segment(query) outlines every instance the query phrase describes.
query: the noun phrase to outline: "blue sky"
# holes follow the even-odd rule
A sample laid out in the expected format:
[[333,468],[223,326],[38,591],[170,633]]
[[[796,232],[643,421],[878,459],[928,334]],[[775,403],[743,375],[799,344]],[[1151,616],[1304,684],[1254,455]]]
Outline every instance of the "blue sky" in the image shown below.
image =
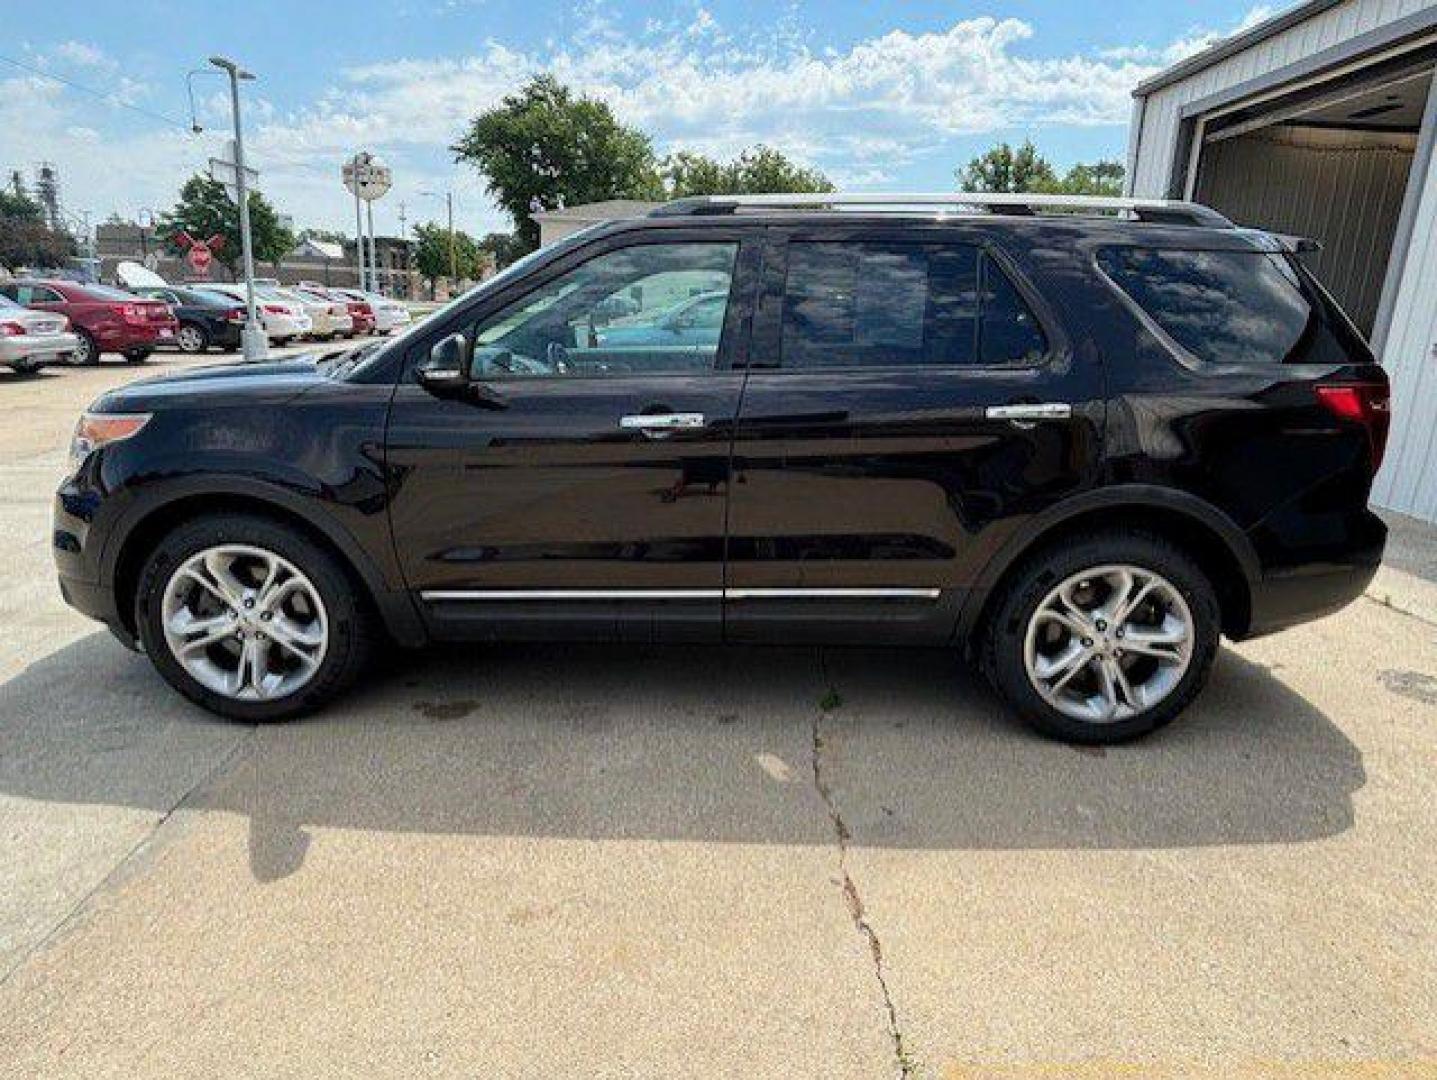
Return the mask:
[[236,57],[262,77],[245,88],[251,149],[265,192],[300,225],[352,226],[352,208],[338,182],[339,163],[357,148],[375,150],[394,166],[396,190],[375,207],[380,230],[394,232],[401,200],[411,222],[439,217],[443,206],[423,191],[454,189],[461,226],[478,232],[504,226],[473,170],[453,164],[447,148],[473,114],[495,103],[533,71],[553,70],[574,87],[609,101],[621,118],[651,133],[658,153],[687,148],[724,156],[763,141],[824,170],[843,187],[870,190],[950,189],[953,169],[998,140],[1031,137],[1056,164],[1124,155],[1132,86],[1143,77],[1286,5],[1210,0],[1201,3],[1034,0],[867,2],[861,0],[556,2],[507,0],[350,0],[344,5],[260,2],[226,5],[158,0],[93,3],[51,0],[31,5],[0,47],[1,56],[99,92],[101,97],[0,61],[0,167],[31,170],[42,159],[59,164],[66,206],[102,217],[170,206],[181,182],[215,153],[230,119],[220,78],[194,80],[202,135],[190,135],[185,73],[217,51]]

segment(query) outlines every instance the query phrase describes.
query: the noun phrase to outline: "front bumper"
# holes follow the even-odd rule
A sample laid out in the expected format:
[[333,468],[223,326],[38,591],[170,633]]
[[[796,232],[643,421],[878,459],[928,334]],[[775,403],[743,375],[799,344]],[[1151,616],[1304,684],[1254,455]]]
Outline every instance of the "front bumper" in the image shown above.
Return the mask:
[[52,547],[62,598],[80,613],[105,624],[121,640],[132,647],[134,636],[118,609],[113,582],[105,581],[101,569],[104,541],[115,507],[106,505],[88,472],[96,465],[92,459],[77,474],[67,477],[56,493],[53,514]]
[[78,336],[71,333],[0,337],[0,364],[35,363],[51,363],[67,359],[79,346]]

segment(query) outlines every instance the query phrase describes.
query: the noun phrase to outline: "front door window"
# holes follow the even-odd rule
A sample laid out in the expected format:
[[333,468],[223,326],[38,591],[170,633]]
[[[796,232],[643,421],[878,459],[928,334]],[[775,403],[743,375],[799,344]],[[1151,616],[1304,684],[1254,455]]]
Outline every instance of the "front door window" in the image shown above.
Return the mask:
[[509,377],[576,377],[657,374],[695,374],[713,369],[718,356],[738,247],[736,243],[641,244],[601,254],[542,286],[478,324],[473,331],[473,377],[486,380]]

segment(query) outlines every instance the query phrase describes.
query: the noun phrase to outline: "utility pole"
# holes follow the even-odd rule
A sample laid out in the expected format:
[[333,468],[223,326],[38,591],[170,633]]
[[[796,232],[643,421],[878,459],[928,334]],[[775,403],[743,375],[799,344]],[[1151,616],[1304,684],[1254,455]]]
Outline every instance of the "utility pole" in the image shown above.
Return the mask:
[[265,360],[267,353],[267,338],[259,321],[255,304],[253,253],[246,185],[239,90],[239,80],[253,80],[255,76],[242,68],[234,61],[221,56],[212,56],[209,63],[228,73],[230,81],[234,130],[236,188],[239,207],[241,242],[245,280],[247,318],[242,333],[243,356],[246,361]]
[[458,277],[457,270],[457,254],[455,236],[453,208],[453,194],[451,189],[445,192],[448,222],[448,240],[450,259],[451,288],[457,286]]
[[378,293],[382,292],[378,274],[377,245],[377,239],[375,234],[373,216],[373,201],[369,200],[366,209],[368,220],[370,268],[370,279],[372,291]]

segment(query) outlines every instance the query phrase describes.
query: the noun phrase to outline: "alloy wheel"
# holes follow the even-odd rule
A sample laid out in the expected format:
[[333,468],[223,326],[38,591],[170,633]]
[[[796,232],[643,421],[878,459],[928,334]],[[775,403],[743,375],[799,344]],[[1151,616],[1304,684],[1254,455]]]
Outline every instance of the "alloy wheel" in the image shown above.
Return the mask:
[[227,544],[210,547],[189,557],[172,573],[163,593],[161,617],[165,640],[173,657],[192,678],[211,691],[237,700],[269,700],[288,696],[305,686],[320,668],[329,646],[328,614],[320,594],[308,577],[288,560],[271,551],[248,545]]
[[1089,723],[1111,723],[1132,718],[1156,706],[1174,691],[1191,665],[1196,634],[1192,613],[1178,589],[1158,573],[1131,565],[1104,565],[1072,575],[1050,590],[1031,616],[1024,640],[1024,663],[1029,680],[1041,697],[1066,717]]
[[198,353],[203,351],[205,346],[204,337],[200,330],[196,327],[185,325],[180,328],[177,334],[177,343],[183,351],[191,353]]

